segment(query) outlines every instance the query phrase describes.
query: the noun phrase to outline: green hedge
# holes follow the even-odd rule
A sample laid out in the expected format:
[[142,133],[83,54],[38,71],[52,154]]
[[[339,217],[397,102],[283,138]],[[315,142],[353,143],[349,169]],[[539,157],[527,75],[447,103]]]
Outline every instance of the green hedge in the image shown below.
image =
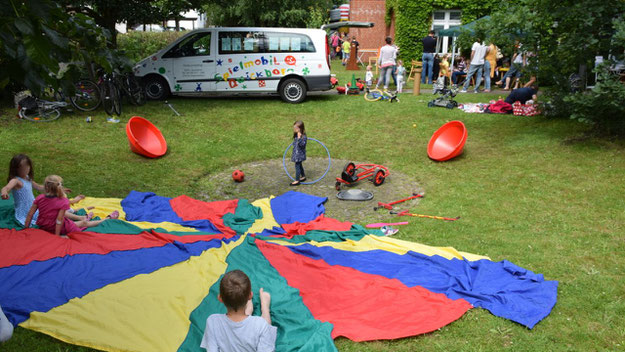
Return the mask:
[[128,33],[117,35],[117,41],[118,49],[123,51],[128,58],[135,63],[162,49],[183,35],[188,32],[177,32],[173,31],[159,32],[149,32],[133,31]]
[[502,0],[386,0],[386,21],[389,25],[393,14],[395,17],[395,42],[400,48],[400,55],[403,60],[408,62],[413,59],[420,60],[422,55],[422,46],[421,39],[427,35],[431,27],[433,11],[437,10],[458,9],[462,11],[461,20],[463,24],[471,22],[481,17],[488,15],[496,6],[501,5]]

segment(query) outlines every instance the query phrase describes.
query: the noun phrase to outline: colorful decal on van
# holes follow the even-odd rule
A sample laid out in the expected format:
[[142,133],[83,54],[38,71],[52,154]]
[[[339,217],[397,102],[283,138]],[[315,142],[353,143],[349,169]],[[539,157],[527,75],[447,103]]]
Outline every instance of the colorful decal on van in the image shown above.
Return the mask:
[[288,56],[286,56],[284,60],[287,65],[295,65],[296,63],[296,58],[290,55]]
[[[282,63],[278,61],[278,58],[270,55],[268,59],[262,56],[258,59],[245,61],[241,61],[236,65],[227,69],[223,74],[216,73],[213,79],[220,80],[229,81],[231,76],[235,74],[241,74],[244,69],[253,69],[259,66],[273,66],[271,67],[252,72],[248,71],[245,72],[245,79],[250,80],[259,79],[264,76],[265,78],[295,72],[294,68],[279,68],[274,66],[280,66]],[[293,56],[290,55],[285,57],[283,63],[292,66],[296,65],[297,61]],[[227,58],[228,62],[233,62],[232,58]]]

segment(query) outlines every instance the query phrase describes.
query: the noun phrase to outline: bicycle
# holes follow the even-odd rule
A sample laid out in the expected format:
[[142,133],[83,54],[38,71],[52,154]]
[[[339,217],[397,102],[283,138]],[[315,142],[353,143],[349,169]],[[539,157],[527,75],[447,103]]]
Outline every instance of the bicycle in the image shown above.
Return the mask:
[[105,111],[108,115],[112,116],[113,112],[120,116],[122,110],[121,99],[119,91],[115,83],[114,76],[115,75],[111,74],[103,73],[99,80],[98,85],[102,94],[102,103]]
[[113,79],[120,92],[127,96],[131,104],[138,106],[145,105],[146,101],[145,93],[135,76],[131,73],[119,74],[113,72]]
[[[64,99],[59,101],[53,101],[34,97],[28,93],[28,94],[23,97],[18,98],[18,117],[35,122],[50,122],[59,118],[61,114],[60,110],[64,108],[67,109],[69,105]],[[15,97],[19,97],[20,93]]]
[[387,91],[386,90],[382,91],[376,88],[376,89],[371,90],[368,88],[366,88],[366,92],[364,96],[365,100],[368,101],[372,101],[387,100],[391,103],[396,102],[394,101],[399,102],[399,99],[396,92],[392,93]]
[[102,100],[100,90],[95,82],[87,79],[82,79],[75,83],[75,91],[73,95],[69,97],[70,102],[76,109],[87,112],[92,111],[96,109],[100,106]]

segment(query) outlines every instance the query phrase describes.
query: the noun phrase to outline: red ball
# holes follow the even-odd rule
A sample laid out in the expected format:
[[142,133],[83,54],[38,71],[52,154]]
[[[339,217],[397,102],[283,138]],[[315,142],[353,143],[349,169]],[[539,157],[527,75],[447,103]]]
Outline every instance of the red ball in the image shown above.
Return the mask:
[[243,172],[239,170],[235,170],[232,174],[232,177],[235,182],[243,182],[244,180],[244,176],[245,176]]

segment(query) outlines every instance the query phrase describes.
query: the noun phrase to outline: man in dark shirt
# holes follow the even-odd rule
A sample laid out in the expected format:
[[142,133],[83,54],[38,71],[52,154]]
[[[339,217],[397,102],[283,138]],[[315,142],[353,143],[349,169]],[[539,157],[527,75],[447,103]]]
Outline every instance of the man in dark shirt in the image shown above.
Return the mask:
[[428,36],[422,39],[423,46],[423,50],[422,61],[423,69],[421,83],[424,84],[426,83],[426,74],[428,84],[432,84],[433,70],[432,72],[433,67],[434,53],[436,49],[436,40],[434,36],[435,32],[431,30]]
[[351,42],[355,44],[353,45],[355,45],[357,50],[359,47],[359,42],[357,41],[355,36],[352,36],[352,38]]
[[530,86],[532,87],[520,88],[511,91],[507,98],[505,100],[506,103],[512,104],[518,101],[522,103],[520,104],[524,104],[529,100],[537,100],[537,94],[538,86]]

